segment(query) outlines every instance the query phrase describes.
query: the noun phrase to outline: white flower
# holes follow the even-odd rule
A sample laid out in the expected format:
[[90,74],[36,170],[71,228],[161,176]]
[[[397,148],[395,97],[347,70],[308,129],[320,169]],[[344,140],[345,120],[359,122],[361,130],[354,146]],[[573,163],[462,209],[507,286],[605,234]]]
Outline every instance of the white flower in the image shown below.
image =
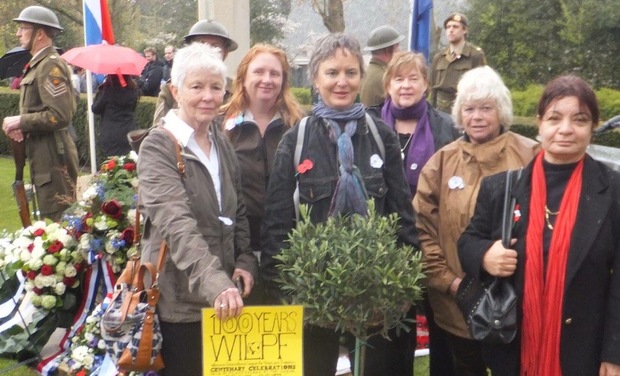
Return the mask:
[[88,187],[84,192],[82,198],[86,201],[90,201],[97,197],[98,195],[98,189],[97,184],[94,184]]
[[89,342],[91,342],[95,337],[93,333],[85,333],[84,338]]
[[104,231],[108,230],[109,226],[108,228],[107,216],[105,215],[101,215],[95,220],[94,227],[95,229],[100,231]]
[[43,295],[41,301],[41,306],[46,309],[51,309],[55,307],[57,299],[54,296],[50,295]]
[[53,255],[52,254],[48,254],[44,256],[43,260],[43,264],[53,266],[57,264],[58,263],[58,259]]
[[66,287],[64,283],[60,282],[61,283],[57,283],[54,289],[54,292],[58,295],[63,295],[65,292],[66,291]]
[[70,256],[70,252],[68,249],[64,248],[58,253],[58,258],[62,261],[69,261]]
[[24,262],[28,262],[32,258],[31,254],[28,250],[24,250],[20,252],[19,259]]
[[133,150],[128,154],[128,158],[129,158],[134,161],[138,161],[138,154]]
[[72,277],[76,276],[77,272],[77,271],[73,265],[67,265],[64,271],[64,275],[67,277]]
[[133,188],[137,188],[139,185],[139,179],[136,177],[134,177],[133,179],[132,177],[131,184]]
[[56,273],[64,275],[64,272],[67,265],[67,263],[63,261],[60,261],[55,267],[55,271]]
[[26,263],[30,268],[32,270],[38,271],[43,265],[43,261],[40,259],[35,259],[33,258]]
[[38,295],[34,294],[31,297],[31,303],[36,307],[42,306],[41,305],[42,301],[42,297]]
[[106,344],[104,340],[102,339],[100,339],[97,344],[97,347],[102,350],[106,348]]

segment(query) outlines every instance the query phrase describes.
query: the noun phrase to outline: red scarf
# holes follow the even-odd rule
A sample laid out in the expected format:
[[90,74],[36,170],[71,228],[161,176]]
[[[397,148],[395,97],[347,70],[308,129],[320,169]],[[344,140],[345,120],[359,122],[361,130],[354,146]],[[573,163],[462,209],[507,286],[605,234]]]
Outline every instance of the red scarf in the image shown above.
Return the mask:
[[544,152],[537,154],[533,167],[529,222],[526,236],[525,279],[522,328],[521,357],[521,376],[561,376],[560,353],[560,339],[565,278],[571,235],[575,222],[582,184],[583,159],[578,163],[569,180],[563,196],[551,239],[546,272],[543,271],[543,230],[545,225],[546,183],[542,161]]

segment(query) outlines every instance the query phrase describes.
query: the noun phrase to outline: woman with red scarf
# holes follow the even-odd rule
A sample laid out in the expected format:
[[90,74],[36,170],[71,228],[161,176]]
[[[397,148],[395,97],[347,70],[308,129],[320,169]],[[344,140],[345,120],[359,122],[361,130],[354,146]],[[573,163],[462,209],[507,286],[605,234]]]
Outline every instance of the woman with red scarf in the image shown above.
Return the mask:
[[575,76],[560,76],[548,84],[538,105],[538,127],[542,150],[523,171],[522,176],[514,185],[513,192],[517,205],[514,215],[512,249],[506,249],[501,244],[501,221],[505,174],[498,174],[483,180],[474,216],[458,243],[459,257],[465,272],[483,278],[489,275],[511,278],[519,297],[519,335],[508,345],[483,344],[483,355],[494,375],[561,376],[620,375],[620,259],[620,175],[585,153],[599,119],[599,111],[595,93],[585,81]]

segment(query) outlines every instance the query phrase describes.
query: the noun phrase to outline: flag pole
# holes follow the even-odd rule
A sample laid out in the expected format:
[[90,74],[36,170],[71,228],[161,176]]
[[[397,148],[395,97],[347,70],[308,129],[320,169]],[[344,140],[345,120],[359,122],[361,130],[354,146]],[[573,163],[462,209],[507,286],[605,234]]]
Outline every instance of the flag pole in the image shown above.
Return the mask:
[[92,90],[93,86],[93,78],[91,72],[88,70],[86,70],[87,88],[87,101],[88,127],[89,141],[91,172],[93,174],[97,173],[96,148],[95,132],[94,119],[94,115],[92,111],[93,98],[93,94]]
[[[92,111],[93,97],[92,86],[93,78],[90,70],[86,70],[87,90],[87,112],[88,126],[91,172],[94,175],[97,171],[96,151],[95,136],[94,115]],[[84,45],[88,45],[88,34],[86,18],[87,10],[85,0],[83,0],[82,3],[83,7],[84,29]]]

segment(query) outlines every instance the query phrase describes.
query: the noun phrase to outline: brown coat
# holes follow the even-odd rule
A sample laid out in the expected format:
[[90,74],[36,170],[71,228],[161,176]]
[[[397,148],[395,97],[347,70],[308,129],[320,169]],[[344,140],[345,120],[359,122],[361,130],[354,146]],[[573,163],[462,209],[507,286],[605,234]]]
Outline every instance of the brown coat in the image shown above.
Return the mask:
[[523,167],[532,159],[540,147],[535,141],[510,132],[506,132],[495,139],[479,145],[475,145],[461,138],[439,150],[422,169],[418,185],[418,190],[413,200],[413,204],[418,216],[416,223],[425,266],[426,282],[430,302],[438,325],[445,330],[460,337],[469,338],[465,321],[453,298],[448,291],[452,282],[463,274],[457,251],[457,242],[461,234],[468,224],[474,210],[480,183],[483,177],[507,170]]
[[[175,323],[200,321],[202,308],[210,307],[218,295],[226,289],[236,287],[231,278],[235,267],[245,270],[256,276],[258,267],[256,258],[249,248],[249,233],[245,207],[242,196],[238,162],[231,144],[216,127],[212,127],[214,145],[217,149],[220,164],[221,206],[220,210],[210,174],[206,168],[190,150],[184,148],[182,155],[187,170],[182,178],[177,171],[175,148],[168,136],[156,128],[147,136],[141,145],[138,163],[140,201],[145,221],[142,259],[156,264],[162,237],[169,245],[169,255],[159,281],[161,294],[158,309],[162,321]],[[227,224],[227,219],[233,222]]]

